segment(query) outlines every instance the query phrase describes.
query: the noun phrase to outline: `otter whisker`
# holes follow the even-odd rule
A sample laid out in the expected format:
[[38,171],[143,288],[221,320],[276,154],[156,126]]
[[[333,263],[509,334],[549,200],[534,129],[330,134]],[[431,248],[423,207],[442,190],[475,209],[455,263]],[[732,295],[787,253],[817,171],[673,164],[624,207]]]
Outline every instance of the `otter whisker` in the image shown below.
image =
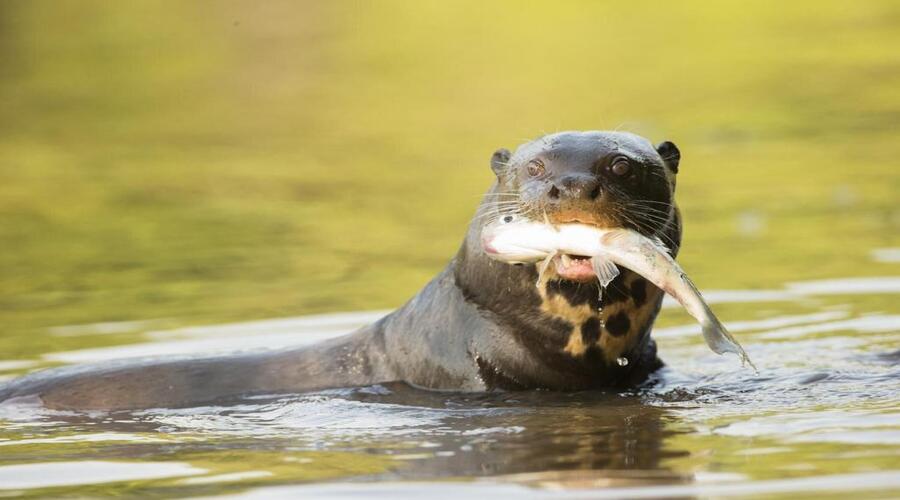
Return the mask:
[[672,218],[671,215],[673,214],[666,213],[662,213],[646,212],[638,210],[631,210],[629,214],[656,221],[668,222]]
[[654,214],[640,213],[631,213],[630,216],[636,219],[644,220],[650,222],[658,223],[664,225],[670,221],[672,217],[665,217]]
[[510,211],[511,210],[515,211],[516,210],[521,210],[522,208],[520,205],[517,204],[513,205],[496,205],[486,206],[481,210],[481,214],[487,211],[496,210]]
[[503,216],[510,215],[522,215],[521,211],[515,210],[508,210],[504,211],[494,211],[485,213],[477,214],[472,218],[475,220],[483,219],[492,220],[496,220]]
[[638,203],[627,203],[629,210],[638,213],[655,215],[666,219],[670,218],[674,211],[670,209],[666,210],[650,206],[646,206],[642,204]]
[[639,210],[647,213],[651,213],[659,215],[664,215],[666,216],[673,212],[672,210],[666,210],[659,208],[650,207],[637,204],[629,204],[628,209],[634,209]]
[[489,198],[486,197],[482,200],[486,202],[497,201],[517,201],[521,199],[521,196],[505,195],[499,195]]
[[654,236],[658,238],[665,244],[668,249],[672,250],[678,246],[676,242],[668,235],[664,232],[653,230],[653,228],[649,228],[637,221],[630,221],[640,232],[649,233],[650,236]]
[[647,198],[635,198],[631,201],[641,202],[656,203],[664,204],[668,204],[668,202],[663,201],[659,200],[655,200]]
[[652,212],[640,210],[629,210],[630,214],[631,215],[656,221],[667,222],[673,217],[674,213],[668,213]]
[[516,202],[510,203],[485,203],[480,206],[477,212],[484,212],[497,209],[498,210],[521,209],[525,208],[521,204]]
[[517,205],[521,205],[520,200],[497,200],[495,201],[485,201],[484,204],[486,206],[509,205],[513,204]]
[[482,195],[482,198],[487,198],[493,196],[509,196],[520,197],[521,195],[520,193],[516,192],[497,192],[495,193],[489,193]]
[[632,200],[628,203],[636,205],[646,206],[649,208],[654,208],[659,206],[666,207],[671,207],[671,203],[667,202],[662,202],[651,200]]
[[498,199],[496,200],[486,200],[482,203],[487,204],[521,204],[521,201],[517,199]]
[[495,221],[504,216],[511,215],[525,217],[530,215],[534,212],[533,208],[522,209],[520,206],[515,208],[502,208],[486,213],[477,214],[473,219],[486,219],[490,223]]
[[[624,222],[640,232],[651,236],[655,236],[659,238],[671,249],[677,246],[674,240],[661,230],[672,221],[669,217],[662,219],[658,215],[652,214],[645,214],[645,220],[641,222],[639,214],[630,213],[624,210],[620,207],[612,207],[612,211],[616,217],[620,218]],[[662,227],[658,228],[652,227],[650,223],[655,223]]]

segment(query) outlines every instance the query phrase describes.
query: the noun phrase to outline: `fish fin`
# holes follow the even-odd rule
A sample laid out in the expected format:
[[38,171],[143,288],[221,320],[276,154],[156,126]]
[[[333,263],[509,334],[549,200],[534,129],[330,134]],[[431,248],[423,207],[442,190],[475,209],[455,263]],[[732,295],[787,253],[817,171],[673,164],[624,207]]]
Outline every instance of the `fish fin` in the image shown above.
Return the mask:
[[591,258],[592,268],[597,276],[601,289],[605,288],[610,282],[618,276],[619,270],[615,263],[611,260],[602,256],[595,256]]
[[657,248],[659,250],[667,255],[672,256],[672,251],[663,241],[659,236],[655,236],[652,240],[654,244]]
[[605,288],[619,273],[619,269],[612,260],[602,256],[593,256],[591,260],[592,267],[599,281],[598,304],[601,304],[597,311],[602,310],[602,301]]
[[557,255],[556,250],[547,256],[538,266],[538,278],[535,284],[536,288],[540,288],[543,281],[543,277],[551,262],[553,258]]

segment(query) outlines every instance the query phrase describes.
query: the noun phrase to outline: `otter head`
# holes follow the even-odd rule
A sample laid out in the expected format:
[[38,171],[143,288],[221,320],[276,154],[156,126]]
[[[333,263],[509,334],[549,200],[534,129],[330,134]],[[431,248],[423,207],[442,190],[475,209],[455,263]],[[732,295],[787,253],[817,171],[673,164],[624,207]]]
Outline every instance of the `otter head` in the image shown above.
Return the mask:
[[[562,132],[546,136],[522,145],[512,155],[506,148],[496,151],[491,160],[491,167],[497,178],[497,183],[489,193],[482,207],[481,219],[491,220],[510,215],[554,223],[583,223],[605,228],[623,227],[636,230],[648,236],[664,236],[664,230],[674,216],[674,187],[681,153],[672,142],[663,142],[655,147],[647,140],[631,133],[590,131],[586,132]],[[589,260],[583,256],[559,257],[550,270],[564,280],[587,282],[595,279]]]
[[[654,366],[655,348],[650,343],[649,332],[661,303],[663,292],[630,270],[620,269],[619,275],[602,290],[588,259],[577,256],[559,256],[540,274],[536,264],[512,265],[489,258],[482,237],[484,226],[502,220],[589,224],[604,228],[629,228],[664,241],[675,256],[680,242],[680,220],[674,201],[675,178],[681,156],[673,143],[665,142],[655,146],[641,137],[629,133],[592,131],[555,133],[520,146],[513,154],[503,148],[494,153],[490,164],[497,179],[480,206],[453,266],[455,283],[467,301],[490,315],[517,344],[541,361],[541,369],[532,373],[531,386],[565,387],[572,380],[572,387],[609,384],[611,380],[625,380],[633,370]],[[524,380],[515,357],[506,360],[503,353],[493,352],[492,369],[513,371]],[[499,351],[511,345],[498,340]],[[629,361],[624,367],[618,364],[620,356]]]

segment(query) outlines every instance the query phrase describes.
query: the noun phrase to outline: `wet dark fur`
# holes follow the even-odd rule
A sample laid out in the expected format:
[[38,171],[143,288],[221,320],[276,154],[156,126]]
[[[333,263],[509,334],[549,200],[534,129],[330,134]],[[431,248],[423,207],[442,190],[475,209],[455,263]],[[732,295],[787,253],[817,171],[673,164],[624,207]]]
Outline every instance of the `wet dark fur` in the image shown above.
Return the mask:
[[[604,293],[602,303],[598,302],[599,284],[595,281],[584,283],[553,279],[541,284],[545,292],[540,294],[534,285],[538,277],[535,266],[512,266],[491,261],[480,248],[478,236],[483,224],[472,223],[467,240],[453,266],[457,284],[468,301],[492,316],[540,368],[532,373],[520,367],[521,355],[509,361],[501,352],[489,362],[479,363],[487,384],[505,388],[541,388],[565,390],[629,386],[641,381],[661,366],[650,331],[664,295],[654,286],[624,268]],[[673,197],[680,152],[670,143],[663,143],[655,150],[644,139],[628,134],[589,133],[565,133],[546,137],[520,147],[514,156],[503,150],[496,152],[492,163],[499,182],[491,192],[503,193],[520,192],[521,212],[534,219],[548,218],[555,222],[592,222],[605,227],[628,227],[664,241],[675,256],[680,246],[681,222]],[[609,165],[623,159],[631,164],[631,174],[622,178],[610,174]],[[562,314],[548,314],[541,304],[555,297],[563,298]],[[598,343],[605,336],[622,337],[632,335],[607,353]],[[574,334],[586,345],[582,353],[565,351]],[[586,310],[614,310],[601,325],[601,314],[584,315]],[[537,161],[544,172],[530,176],[527,165]],[[639,209],[641,202],[654,209],[643,215]],[[555,188],[560,193],[555,199],[546,194]],[[613,361],[618,357],[627,359],[627,366]],[[570,318],[566,318],[566,305],[571,306]],[[637,314],[642,307],[650,310]]]
[[[158,360],[65,368],[35,373],[0,387],[0,399],[39,397],[49,408],[114,409],[187,406],[254,393],[294,392],[397,381],[428,389],[471,391],[510,389],[576,390],[634,385],[662,366],[649,333],[662,301],[662,292],[626,269],[609,285],[600,304],[598,283],[578,283],[551,276],[536,289],[536,266],[515,266],[489,260],[480,246],[481,227],[501,210],[493,202],[507,192],[519,193],[514,203],[504,205],[530,217],[561,222],[573,220],[612,227],[625,226],[662,239],[675,253],[680,243],[681,224],[673,199],[679,152],[670,142],[654,147],[640,137],[622,133],[570,132],[544,137],[520,147],[514,156],[500,149],[491,161],[498,179],[473,220],[459,252],[449,265],[408,303],[381,320],[350,335],[307,348],[206,358]],[[610,167],[622,160],[630,164],[629,176],[615,176]],[[627,359],[623,367],[616,359]]]

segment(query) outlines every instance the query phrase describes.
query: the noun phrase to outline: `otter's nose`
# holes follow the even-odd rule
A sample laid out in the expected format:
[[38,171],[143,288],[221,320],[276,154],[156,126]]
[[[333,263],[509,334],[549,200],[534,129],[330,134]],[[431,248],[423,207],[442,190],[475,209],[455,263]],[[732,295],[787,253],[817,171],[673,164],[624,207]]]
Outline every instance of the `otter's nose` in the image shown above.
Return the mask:
[[580,174],[568,174],[555,180],[547,195],[552,199],[558,199],[562,198],[573,199],[582,199],[593,200],[598,198],[601,194],[601,186],[598,178],[592,175]]

